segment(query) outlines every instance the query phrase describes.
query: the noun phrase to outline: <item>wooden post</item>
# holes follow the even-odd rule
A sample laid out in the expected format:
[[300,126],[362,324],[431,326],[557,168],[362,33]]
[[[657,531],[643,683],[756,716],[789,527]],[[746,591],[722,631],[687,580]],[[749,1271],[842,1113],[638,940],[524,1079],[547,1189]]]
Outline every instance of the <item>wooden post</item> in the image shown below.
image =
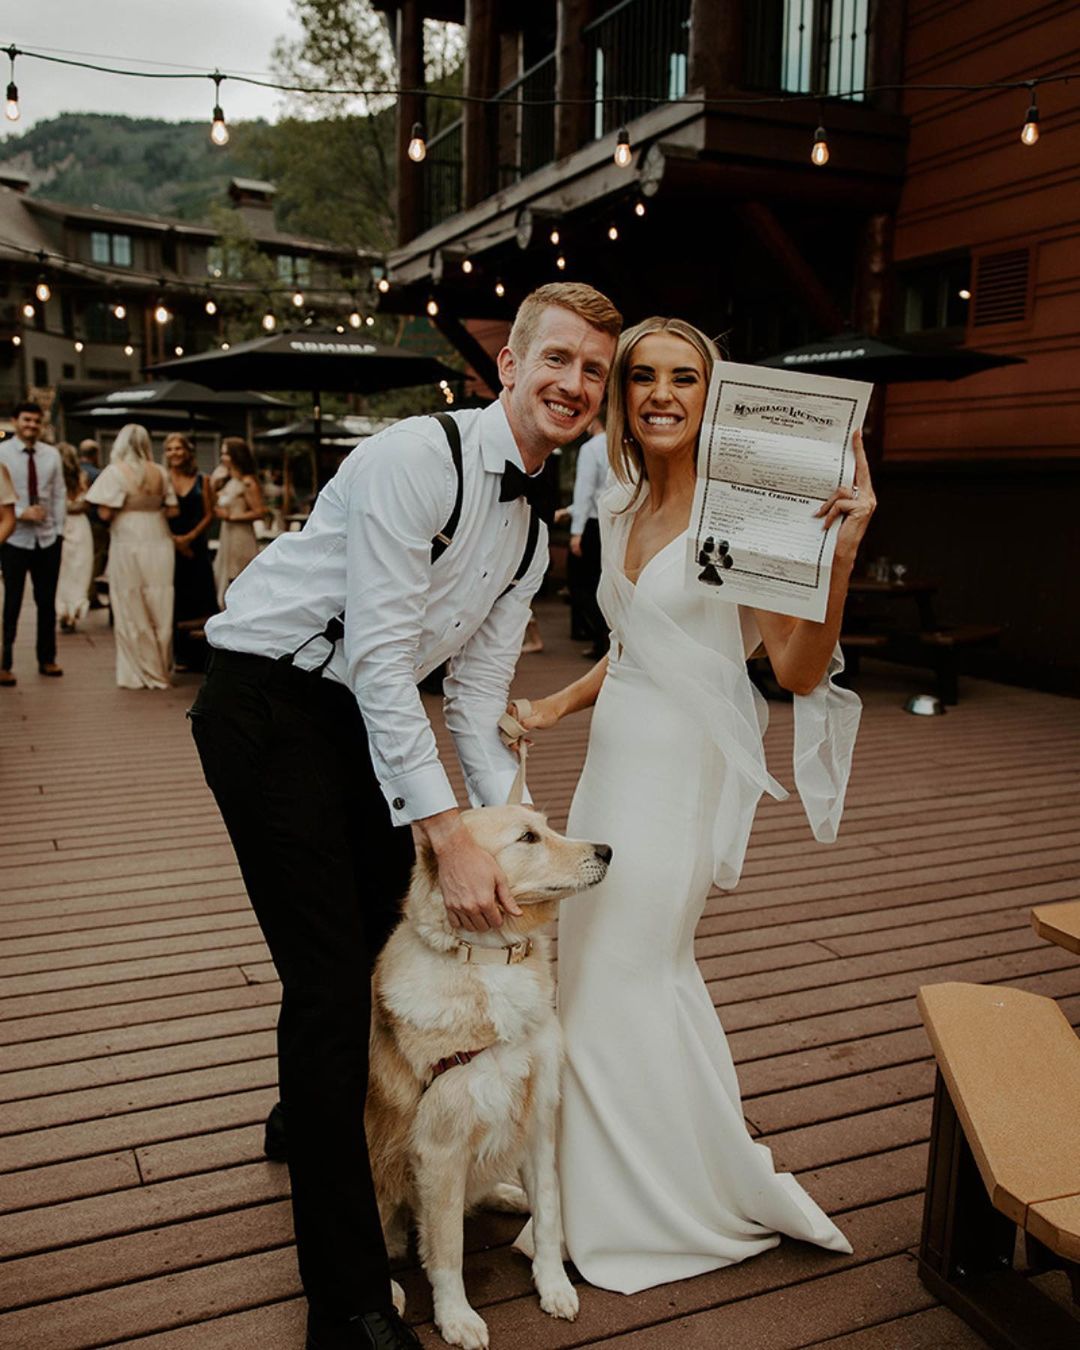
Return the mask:
[[[583,100],[589,97],[590,79],[582,30],[589,17],[589,0],[558,0],[557,12],[556,61],[556,84],[555,97],[560,100]],[[573,153],[588,141],[590,106],[585,102],[558,104],[555,109],[555,158],[561,159]]]
[[425,168],[409,160],[406,154],[413,124],[424,120],[424,100],[422,91],[424,82],[423,21],[418,0],[402,0],[397,15],[397,63],[399,86],[406,91],[398,97],[397,118],[398,243],[404,245],[421,232]]
[[443,307],[433,321],[436,327],[465,359],[479,377],[497,397],[501,388],[501,382],[496,361],[457,317],[447,313]]
[[[497,91],[498,81],[499,48],[494,0],[466,0],[465,17],[467,40],[464,87],[466,95],[472,98],[488,99]],[[466,101],[463,113],[463,201],[466,208],[475,205],[490,193],[493,186],[491,167],[493,142],[491,105]]]
[[[871,0],[869,8],[867,68],[866,82],[869,86],[894,85],[903,80],[905,43],[906,5],[903,0]],[[888,112],[897,112],[901,110],[902,94],[898,90],[890,89],[872,96],[872,106]]]
[[707,96],[740,88],[743,62],[743,0],[692,0],[690,22],[688,68],[688,85],[691,90],[703,90]]

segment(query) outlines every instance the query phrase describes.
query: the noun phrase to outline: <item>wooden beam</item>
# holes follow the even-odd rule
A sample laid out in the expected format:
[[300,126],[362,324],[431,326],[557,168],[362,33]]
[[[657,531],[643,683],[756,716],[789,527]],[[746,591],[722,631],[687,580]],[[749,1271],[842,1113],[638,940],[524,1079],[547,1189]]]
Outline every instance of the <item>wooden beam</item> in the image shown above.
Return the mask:
[[[495,0],[466,0],[466,33],[465,92],[471,98],[489,98],[498,88],[499,54]],[[465,102],[463,113],[463,201],[466,208],[474,206],[488,194],[492,186],[491,175],[492,108],[480,103]]]
[[423,16],[418,0],[402,0],[397,15],[396,51],[399,85],[405,92],[399,96],[397,104],[397,165],[398,243],[404,244],[417,235],[422,227],[422,207],[425,167],[409,161],[407,151],[413,124],[424,120],[424,79]]
[[[581,100],[588,97],[589,85],[583,29],[589,17],[589,0],[558,0],[557,10],[556,59],[556,99]],[[577,102],[558,105],[555,110],[555,159],[563,159],[577,150],[588,140],[589,104]]]
[[848,325],[848,321],[804,258],[793,240],[770,208],[762,202],[740,202],[735,209],[746,229],[772,256],[821,326],[829,333],[841,332]]
[[495,360],[458,318],[447,313],[442,307],[433,322],[437,328],[463,357],[496,397],[501,387],[497,364]]
[[[898,84],[903,78],[906,28],[906,0],[870,0],[868,29],[867,84],[874,86]],[[888,90],[873,96],[873,106],[887,112],[900,112],[903,96],[899,90]]]

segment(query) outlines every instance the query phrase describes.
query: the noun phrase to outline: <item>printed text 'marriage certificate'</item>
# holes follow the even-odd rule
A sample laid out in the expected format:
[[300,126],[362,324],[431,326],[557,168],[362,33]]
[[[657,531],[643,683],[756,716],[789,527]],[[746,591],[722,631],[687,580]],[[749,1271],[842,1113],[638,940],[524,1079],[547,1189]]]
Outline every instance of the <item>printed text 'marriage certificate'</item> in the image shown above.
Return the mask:
[[709,588],[721,599],[818,621],[824,620],[838,522],[826,533],[815,511],[840,486],[850,486],[855,475],[851,433],[862,424],[872,385],[845,380],[722,362],[714,367],[699,444],[698,477],[691,520],[688,572],[692,586]]

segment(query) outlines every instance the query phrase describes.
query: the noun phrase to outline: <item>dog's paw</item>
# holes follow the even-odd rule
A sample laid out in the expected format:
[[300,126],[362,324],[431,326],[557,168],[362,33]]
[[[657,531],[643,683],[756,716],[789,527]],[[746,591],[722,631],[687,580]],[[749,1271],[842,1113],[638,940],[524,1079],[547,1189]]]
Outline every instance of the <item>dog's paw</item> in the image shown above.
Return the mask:
[[479,1201],[480,1206],[487,1210],[511,1214],[528,1215],[531,1211],[527,1195],[522,1187],[509,1183],[496,1183]]
[[406,1301],[404,1290],[396,1281],[391,1280],[391,1296],[393,1307],[399,1316],[404,1316]]
[[541,1309],[549,1315],[571,1321],[575,1320],[579,1311],[579,1300],[576,1290],[564,1273],[561,1279],[555,1278],[544,1281],[542,1287],[538,1285]]
[[464,1350],[486,1350],[489,1345],[488,1329],[484,1321],[472,1308],[465,1304],[445,1314],[436,1309],[435,1321],[442,1337],[448,1344],[460,1347]]

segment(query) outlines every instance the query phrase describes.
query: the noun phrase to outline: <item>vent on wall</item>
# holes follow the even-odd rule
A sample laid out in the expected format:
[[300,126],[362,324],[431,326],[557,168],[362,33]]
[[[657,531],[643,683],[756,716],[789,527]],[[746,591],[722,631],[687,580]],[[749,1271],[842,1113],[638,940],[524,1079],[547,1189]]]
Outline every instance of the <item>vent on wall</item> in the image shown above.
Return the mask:
[[974,308],[972,323],[975,327],[1023,321],[1026,316],[1029,290],[1030,249],[1024,248],[983,255],[977,259],[974,286]]

